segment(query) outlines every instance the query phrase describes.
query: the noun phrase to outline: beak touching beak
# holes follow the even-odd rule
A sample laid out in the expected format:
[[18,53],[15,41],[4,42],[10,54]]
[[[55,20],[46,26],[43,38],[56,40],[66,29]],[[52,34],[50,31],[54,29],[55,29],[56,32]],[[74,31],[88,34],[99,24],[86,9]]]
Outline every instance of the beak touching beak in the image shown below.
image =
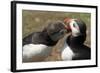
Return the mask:
[[72,19],[70,18],[65,18],[64,21],[66,30],[68,31],[66,32],[71,32],[70,23]]
[[71,30],[70,25],[65,25],[65,27],[67,31],[67,32],[71,32]]

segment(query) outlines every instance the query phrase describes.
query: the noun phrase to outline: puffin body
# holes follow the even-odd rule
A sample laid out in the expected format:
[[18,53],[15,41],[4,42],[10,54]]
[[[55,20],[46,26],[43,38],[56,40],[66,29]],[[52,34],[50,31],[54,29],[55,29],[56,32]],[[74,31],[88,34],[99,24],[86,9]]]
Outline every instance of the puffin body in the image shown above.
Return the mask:
[[66,42],[65,40],[64,44],[64,48],[63,46],[61,53],[62,51],[61,56],[62,60],[72,60],[72,58],[73,58],[75,54],[74,55],[73,49],[72,51]]
[[[52,52],[52,48],[55,44],[56,46],[57,41],[52,41],[49,36],[48,36],[46,32],[33,32],[33,33],[23,39],[23,61],[41,61],[47,57],[49,54],[50,56],[51,50]],[[35,57],[40,57],[37,59],[33,58]]]
[[36,61],[41,61],[45,59],[47,56],[48,58],[48,54],[49,56],[52,50],[52,47],[47,46],[42,44],[28,44],[24,46],[23,47],[23,60],[24,62],[33,61],[31,62]]
[[[66,49],[64,51],[69,49],[71,52],[70,53],[71,59],[69,60],[81,60],[90,59],[91,53],[90,52],[90,48],[87,46],[83,44],[83,41],[84,37],[82,36],[73,37],[72,35],[69,35],[67,38],[65,43],[67,44]],[[68,58],[67,56],[64,60]]]
[[23,61],[26,62],[30,61],[28,62],[33,61],[31,62],[36,61],[42,61],[48,56],[49,56],[52,50],[52,47],[57,44],[57,43],[59,40],[60,39],[63,37],[64,37],[66,31],[65,27],[63,23],[59,21],[57,21],[55,22],[49,23],[47,27],[45,27],[43,31],[39,32],[34,32],[31,34],[27,36],[23,39]]
[[86,39],[86,26],[84,22],[80,20],[75,19],[71,19],[66,21],[68,25],[68,28],[69,26],[71,31],[71,35],[69,35],[66,39],[64,46],[62,50],[61,56],[62,58],[62,60],[79,60],[90,59],[91,55],[90,48],[88,46],[84,45],[84,43]]

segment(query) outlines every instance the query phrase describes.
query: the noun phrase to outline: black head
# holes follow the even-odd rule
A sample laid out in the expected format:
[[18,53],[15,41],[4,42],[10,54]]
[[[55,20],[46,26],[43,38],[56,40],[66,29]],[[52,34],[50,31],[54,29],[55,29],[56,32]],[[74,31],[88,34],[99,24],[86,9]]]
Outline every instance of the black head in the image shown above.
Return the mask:
[[54,21],[56,22],[50,22],[46,28],[45,29],[49,36],[53,41],[57,41],[63,37],[64,37],[65,34],[67,30],[66,29],[63,22],[59,21]]
[[79,27],[80,32],[81,34],[85,34],[86,32],[86,24],[81,20],[75,20],[75,21]]

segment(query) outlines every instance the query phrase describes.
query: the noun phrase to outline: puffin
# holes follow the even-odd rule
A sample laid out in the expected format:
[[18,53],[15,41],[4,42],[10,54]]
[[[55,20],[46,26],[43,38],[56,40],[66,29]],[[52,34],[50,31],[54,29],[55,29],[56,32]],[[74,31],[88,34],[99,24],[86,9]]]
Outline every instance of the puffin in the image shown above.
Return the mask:
[[80,19],[66,18],[65,17],[64,22],[66,25],[66,29],[72,34],[68,35],[68,36],[65,41],[64,44],[63,48],[61,50],[61,57],[63,61],[70,60],[86,60],[91,59],[91,51],[90,47],[89,47],[85,45],[84,44],[84,43],[86,39],[86,32],[87,28],[86,27],[86,23]]
[[37,61],[41,62],[39,61],[44,61],[44,59],[50,55],[52,51],[52,47],[55,46],[60,39],[63,38],[67,31],[66,30],[64,23],[61,21],[56,21],[48,23],[46,27],[41,31],[37,32],[34,32],[24,38],[23,38],[22,42],[23,40],[22,46],[23,44],[23,48],[22,52],[23,50],[22,54],[23,52],[22,58],[23,56],[23,62],[39,62]]

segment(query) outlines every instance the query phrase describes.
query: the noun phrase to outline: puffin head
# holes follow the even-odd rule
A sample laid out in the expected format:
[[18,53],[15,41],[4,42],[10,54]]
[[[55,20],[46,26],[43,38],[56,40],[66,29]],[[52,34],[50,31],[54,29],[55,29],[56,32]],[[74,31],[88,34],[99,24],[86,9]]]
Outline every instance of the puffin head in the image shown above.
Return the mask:
[[69,18],[65,18],[64,22],[65,24],[66,29],[70,32],[71,31],[73,36],[75,36],[86,35],[86,24],[80,19],[75,19]]
[[45,30],[49,36],[53,41],[57,41],[62,38],[63,38],[67,31],[65,27],[65,24],[61,21],[56,21],[48,23],[48,25],[45,29]]

